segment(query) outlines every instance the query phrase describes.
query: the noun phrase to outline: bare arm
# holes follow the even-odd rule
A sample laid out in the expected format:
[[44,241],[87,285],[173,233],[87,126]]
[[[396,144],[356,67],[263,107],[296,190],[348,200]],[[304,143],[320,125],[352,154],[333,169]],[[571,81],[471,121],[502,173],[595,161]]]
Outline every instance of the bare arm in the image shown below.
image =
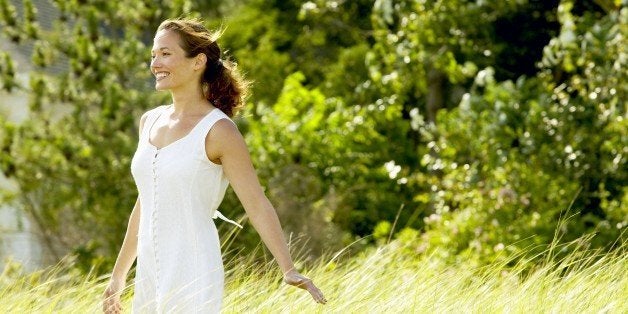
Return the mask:
[[[126,234],[112,273],[112,281],[120,281],[124,287],[124,285],[128,272],[137,256],[137,246],[139,226],[139,222],[141,210],[141,205],[138,197],[131,213],[128,224]],[[147,115],[146,113],[140,118],[139,129],[140,134],[141,134]]]
[[231,185],[242,204],[252,224],[268,248],[276,259],[282,272],[285,273],[294,268],[275,210],[263,192],[249,155],[248,149],[239,131],[228,120],[222,120],[211,130],[209,137],[208,146],[212,146],[213,152],[219,151],[221,153],[219,159],[222,164],[225,173]]
[[141,206],[138,198],[132,211],[129,220],[125,237],[114,267],[110,281],[104,293],[103,310],[106,313],[121,313],[122,309],[120,301],[120,295],[124,288],[126,283],[126,277],[133,263],[137,256],[137,237],[139,225],[139,221]]
[[233,124],[226,120],[219,120],[209,134],[206,143],[206,151],[210,160],[219,160],[231,185],[242,204],[251,222],[263,241],[277,261],[287,283],[300,287],[309,291],[317,302],[325,303],[326,301],[319,289],[307,278],[299,274],[295,269],[275,210],[263,191],[251,161],[249,151],[241,134]]
[[133,263],[137,256],[137,244],[138,238],[137,238],[139,226],[139,221],[141,210],[140,202],[138,198],[132,211],[129,220],[125,237],[114,267],[112,274],[112,281],[119,281],[123,286],[124,284],[128,273]]
[[[127,275],[131,267],[137,256],[137,246],[139,226],[139,221],[141,213],[141,205],[138,197],[130,215],[125,236],[113,269],[111,279],[104,293],[103,310],[106,313],[120,313],[122,309],[120,302],[120,294],[124,288]],[[146,113],[140,120],[140,134],[146,119]]]

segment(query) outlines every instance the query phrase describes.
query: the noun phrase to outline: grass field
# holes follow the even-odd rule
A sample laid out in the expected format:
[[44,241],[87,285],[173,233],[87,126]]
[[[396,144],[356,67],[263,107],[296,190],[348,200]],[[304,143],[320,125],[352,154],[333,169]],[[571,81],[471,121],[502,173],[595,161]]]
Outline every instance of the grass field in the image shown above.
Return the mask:
[[[255,267],[247,260],[226,263],[227,277],[224,313],[449,313],[628,313],[628,256],[625,244],[612,254],[601,255],[590,251],[580,251],[560,260],[548,259],[533,268],[497,264],[476,268],[463,265],[446,265],[428,256],[413,253],[411,249],[394,241],[351,258],[344,258],[340,253],[320,260],[317,266],[304,270],[305,274],[312,277],[326,295],[329,304],[323,306],[314,303],[306,292],[283,284],[276,266],[272,263]],[[108,279],[82,276],[65,266],[58,266],[34,274],[18,275],[7,267],[0,278],[0,313],[96,313],[100,311],[101,295]],[[131,287],[124,296],[125,312],[130,312]]]

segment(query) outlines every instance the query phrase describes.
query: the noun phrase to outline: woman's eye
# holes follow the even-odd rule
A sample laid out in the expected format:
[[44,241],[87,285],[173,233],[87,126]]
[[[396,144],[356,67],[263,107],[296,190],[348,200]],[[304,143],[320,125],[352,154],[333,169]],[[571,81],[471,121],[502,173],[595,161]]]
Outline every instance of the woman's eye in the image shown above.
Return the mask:
[[[162,56],[168,56],[172,54],[168,52],[164,52],[159,54]],[[154,60],[157,56],[158,55],[151,55],[151,60]]]

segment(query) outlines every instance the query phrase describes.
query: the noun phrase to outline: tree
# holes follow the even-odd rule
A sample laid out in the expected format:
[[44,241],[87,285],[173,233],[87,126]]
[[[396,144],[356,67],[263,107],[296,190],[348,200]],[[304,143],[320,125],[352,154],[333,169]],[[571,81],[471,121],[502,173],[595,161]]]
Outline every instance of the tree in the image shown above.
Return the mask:
[[[557,11],[562,30],[545,48],[536,77],[501,82],[495,81],[491,67],[481,71],[469,93],[465,95],[459,107],[438,115],[438,135],[432,145],[439,153],[437,157],[426,154],[422,160],[427,167],[441,171],[442,177],[417,176],[435,186],[434,193],[422,195],[437,205],[427,221],[428,225],[422,247],[431,249],[450,259],[491,260],[498,257],[541,254],[552,241],[560,243],[579,239],[578,245],[598,249],[612,249],[617,242],[623,242],[628,215],[626,190],[627,169],[623,151],[628,144],[626,129],[626,106],[622,102],[628,90],[622,82],[627,79],[624,48],[628,10],[612,10],[600,19],[589,11],[578,17],[572,13],[573,1],[562,1]],[[501,254],[504,249],[510,254]]]
[[[18,183],[21,192],[12,199],[39,223],[52,251],[59,255],[74,247],[87,269],[90,260],[116,251],[135,195],[128,169],[137,136],[137,119],[145,109],[165,102],[168,95],[152,94],[146,60],[152,31],[163,18],[202,10],[213,28],[224,27],[223,45],[255,85],[247,111],[237,121],[250,147],[259,175],[289,232],[314,234],[319,248],[339,237],[338,246],[375,233],[382,238],[398,216],[397,228],[409,227],[423,232],[419,249],[433,249],[448,258],[492,259],[500,248],[517,249],[547,243],[566,207],[580,215],[565,226],[565,239],[573,239],[585,232],[599,232],[590,244],[599,247],[622,232],[626,225],[625,120],[625,55],[626,10],[616,1],[487,1],[257,1],[209,2],[193,6],[191,2],[129,2],[86,4],[57,1],[61,16],[50,31],[37,26],[37,15],[30,0],[24,1],[23,20],[6,0],[0,0],[0,21],[4,37],[17,43],[30,43],[34,46],[29,85],[23,87],[16,79],[16,66],[7,54],[0,55],[1,86],[5,91],[26,90],[30,95],[31,119],[21,125],[1,122],[0,145],[2,171]],[[228,193],[221,210],[231,215],[242,212],[234,193]],[[258,243],[249,228],[239,237],[246,247]],[[63,72],[52,75],[47,69],[54,64],[68,64]],[[419,232],[401,232],[411,238]],[[295,221],[297,217],[307,217],[306,222]]]
[[[276,204],[288,203],[284,199],[301,198],[302,193],[288,178],[281,184],[280,175],[296,168],[316,176],[316,186],[322,186],[322,191],[298,208],[322,208],[329,220],[346,232],[360,236],[369,236],[378,220],[393,220],[397,210],[405,200],[411,200],[411,193],[397,182],[402,176],[391,179],[384,165],[394,159],[413,159],[413,146],[404,143],[408,125],[397,123],[399,108],[389,105],[394,99],[378,99],[372,89],[365,88],[368,72],[364,62],[371,36],[370,15],[372,4],[367,1],[317,1],[300,4],[289,2],[253,2],[233,16],[227,18],[228,24],[224,38],[240,63],[247,70],[257,85],[245,123],[247,141],[251,146],[262,180],[267,179],[269,193]],[[390,137],[404,139],[387,149],[382,149],[390,144]],[[308,233],[304,230],[317,226],[304,226],[300,231]],[[403,218],[409,218],[412,214],[403,212]],[[300,224],[307,225],[307,221],[321,221],[310,219]],[[338,241],[339,246],[347,242]]]
[[[1,171],[17,183],[19,190],[15,195],[5,195],[5,200],[9,200],[30,216],[38,228],[51,262],[72,251],[79,256],[79,265],[86,269],[104,262],[111,263],[123,237],[127,219],[137,194],[129,172],[131,158],[137,142],[137,120],[145,109],[164,102],[167,95],[154,93],[150,87],[149,52],[147,45],[159,22],[165,18],[178,16],[192,8],[189,1],[142,2],[132,1],[100,2],[93,4],[63,1],[54,2],[60,16],[52,22],[52,29],[40,28],[36,8],[30,0],[23,0],[23,18],[18,17],[16,8],[8,1],[2,0],[0,4],[0,20],[3,36],[17,44],[29,44],[33,46],[28,86],[17,84],[15,67],[7,53],[1,57],[2,86],[7,92],[22,90],[29,94],[29,119],[17,125],[3,119],[0,124]],[[61,73],[48,71],[55,64],[62,69]]]

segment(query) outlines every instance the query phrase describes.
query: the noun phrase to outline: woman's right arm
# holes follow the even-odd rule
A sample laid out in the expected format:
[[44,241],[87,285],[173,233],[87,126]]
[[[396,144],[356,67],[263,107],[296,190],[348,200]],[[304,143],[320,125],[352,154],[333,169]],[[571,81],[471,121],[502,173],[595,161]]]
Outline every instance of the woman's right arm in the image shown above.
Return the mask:
[[137,256],[137,247],[139,223],[141,208],[140,202],[138,197],[130,216],[126,233],[124,240],[116,261],[109,284],[104,292],[103,311],[106,313],[121,313],[120,295],[124,288],[126,283],[126,277],[133,263]]
[[140,202],[138,198],[132,211],[129,220],[125,237],[114,267],[112,274],[112,280],[121,281],[123,285],[127,275],[137,255],[137,246],[139,225],[139,221],[141,210]]
[[[127,275],[131,267],[137,256],[137,250],[139,223],[141,212],[141,204],[138,196],[129,218],[128,224],[125,236],[115,264],[109,284],[104,292],[103,311],[106,313],[121,313],[120,295],[125,286]],[[146,119],[146,113],[141,117],[139,126],[140,134]]]

